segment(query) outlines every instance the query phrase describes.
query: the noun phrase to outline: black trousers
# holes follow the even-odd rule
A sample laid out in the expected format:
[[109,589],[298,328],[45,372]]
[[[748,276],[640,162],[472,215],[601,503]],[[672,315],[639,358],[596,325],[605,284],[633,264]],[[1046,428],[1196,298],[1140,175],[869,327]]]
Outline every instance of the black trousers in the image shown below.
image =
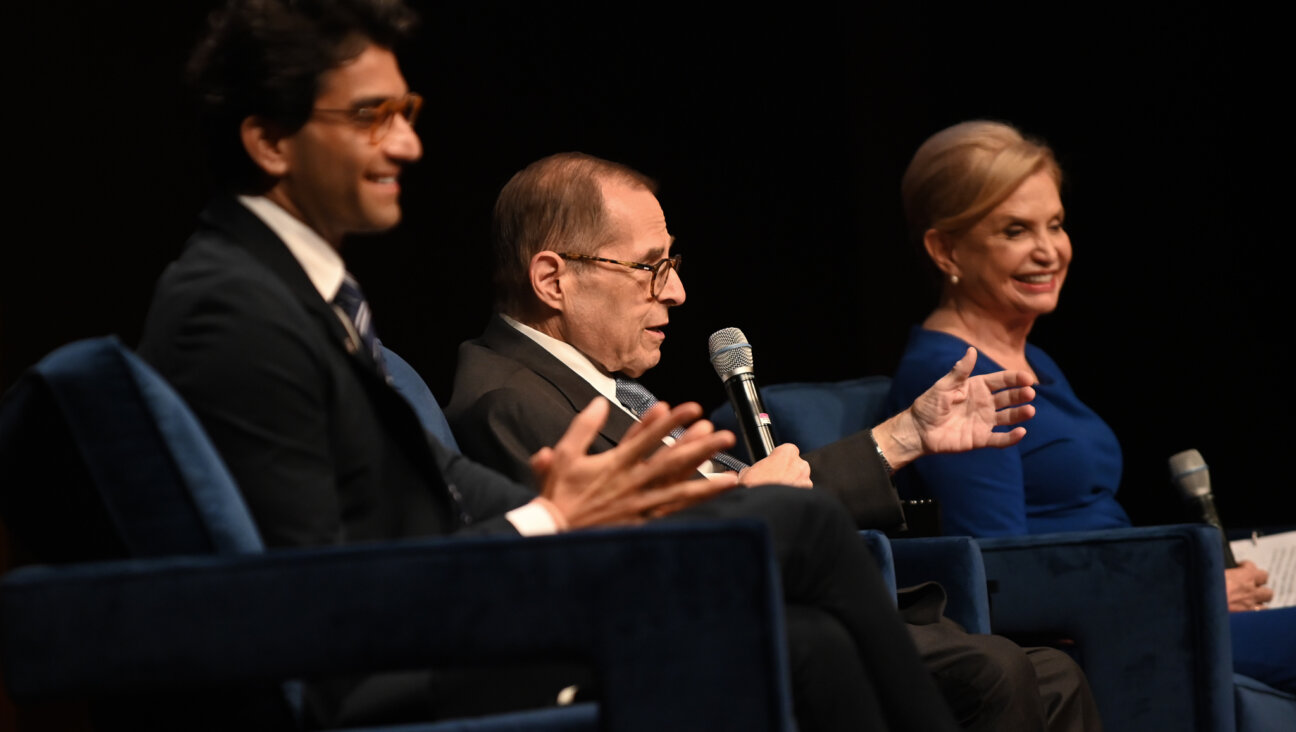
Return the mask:
[[774,486],[735,490],[679,516],[757,517],[769,524],[788,602],[787,631],[795,709],[802,731],[879,729],[902,730],[1036,730],[1054,732],[1095,732],[1102,728],[1092,694],[1080,668],[1063,652],[1048,648],[1023,648],[1002,636],[971,634],[944,616],[945,591],[933,583],[904,594],[905,607],[899,611],[854,523],[836,500],[816,491]]
[[954,730],[959,728],[896,608],[873,557],[838,500],[816,491],[778,486],[735,489],[665,520],[687,520],[691,517],[720,518],[759,518],[769,525],[788,607],[787,624],[795,712],[802,732],[814,730]]

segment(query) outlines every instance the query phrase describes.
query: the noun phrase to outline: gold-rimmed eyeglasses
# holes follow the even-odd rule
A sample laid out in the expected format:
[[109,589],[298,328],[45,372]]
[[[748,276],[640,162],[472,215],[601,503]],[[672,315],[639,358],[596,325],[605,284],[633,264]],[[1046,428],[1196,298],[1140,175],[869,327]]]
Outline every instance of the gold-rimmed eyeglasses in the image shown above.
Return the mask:
[[423,98],[418,93],[408,93],[400,97],[389,99],[375,105],[360,106],[348,109],[324,109],[316,108],[312,110],[312,115],[323,114],[344,115],[349,122],[359,129],[369,129],[371,143],[378,143],[389,133],[396,114],[404,117],[407,123],[413,127],[423,103]]
[[612,259],[576,253],[558,252],[559,257],[569,260],[611,263],[639,270],[652,272],[651,293],[654,298],[660,297],[669,278],[669,274],[672,269],[679,273],[682,261],[682,255],[676,254],[652,264],[622,260]]

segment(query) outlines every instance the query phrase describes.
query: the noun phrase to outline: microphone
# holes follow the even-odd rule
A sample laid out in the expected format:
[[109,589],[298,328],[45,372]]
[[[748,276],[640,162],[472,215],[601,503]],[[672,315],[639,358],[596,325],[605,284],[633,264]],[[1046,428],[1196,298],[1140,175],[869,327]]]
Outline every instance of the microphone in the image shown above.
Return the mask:
[[1169,460],[1169,468],[1172,480],[1181,493],[1184,500],[1194,504],[1204,522],[1216,528],[1220,533],[1223,543],[1225,568],[1235,568],[1237,564],[1214,505],[1210,482],[1209,471],[1203,458],[1198,450],[1190,449],[1172,455]]
[[738,423],[738,430],[753,462],[759,461],[770,454],[775,447],[771,429],[771,422],[761,402],[754,378],[752,348],[739,328],[725,328],[712,334],[709,339],[710,360],[723,383]]

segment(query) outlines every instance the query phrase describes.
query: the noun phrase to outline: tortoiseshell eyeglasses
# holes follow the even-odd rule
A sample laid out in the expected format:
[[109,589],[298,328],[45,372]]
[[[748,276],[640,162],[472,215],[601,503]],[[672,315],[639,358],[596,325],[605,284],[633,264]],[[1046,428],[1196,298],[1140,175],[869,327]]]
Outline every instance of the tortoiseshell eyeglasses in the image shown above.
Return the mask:
[[682,261],[682,255],[676,254],[652,264],[606,258],[576,253],[558,252],[559,257],[569,260],[611,263],[639,270],[652,272],[651,291],[654,298],[659,297],[664,290],[671,270],[679,272]]

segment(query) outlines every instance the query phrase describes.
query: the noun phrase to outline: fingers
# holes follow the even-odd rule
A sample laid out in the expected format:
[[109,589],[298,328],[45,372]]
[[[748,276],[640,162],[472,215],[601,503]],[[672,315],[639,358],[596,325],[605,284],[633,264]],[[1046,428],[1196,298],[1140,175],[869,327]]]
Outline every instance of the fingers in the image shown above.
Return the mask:
[[567,430],[554,447],[554,451],[567,455],[585,455],[598,432],[602,428],[606,421],[610,404],[605,398],[595,397],[572,421]]
[[996,391],[993,395],[994,405],[996,410],[1001,410],[1007,407],[1026,404],[1034,399],[1036,395],[1034,388],[1030,386],[1011,388],[1000,391]]
[[641,514],[646,518],[660,518],[711,498],[737,485],[736,474],[727,473],[708,478],[699,478],[675,483],[671,485],[655,489],[643,495],[641,499],[644,505]]
[[1012,430],[1004,433],[994,432],[990,433],[986,441],[986,446],[1000,448],[1013,446],[1018,443],[1025,437],[1027,430],[1023,427],[1017,427]]
[[810,464],[799,456],[799,447],[791,443],[786,443],[779,446],[768,456],[758,461],[742,473],[740,483],[744,485],[779,484],[807,488],[812,487]]
[[963,357],[956,362],[952,368],[950,373],[960,380],[965,380],[971,374],[977,359],[977,350],[973,347],[969,346]]
[[1029,404],[1018,406],[1000,410],[995,412],[995,423],[998,425],[1009,425],[1027,421],[1031,419],[1035,414],[1035,407]]
[[544,447],[531,456],[529,463],[532,472],[535,476],[540,477],[550,469],[553,463],[553,450],[548,447]]
[[621,452],[621,462],[624,464],[638,460],[658,449],[661,445],[661,441],[674,429],[697,420],[702,415],[702,407],[696,403],[689,402],[670,409],[664,403],[660,402],[645,413],[641,428],[631,436],[622,440],[614,452]]
[[976,378],[984,379],[984,384],[990,391],[995,392],[1005,389],[1030,386],[1034,385],[1034,380],[1029,372],[1016,370],[1010,371],[1001,371],[985,374]]
[[733,433],[728,431],[711,432],[690,437],[686,431],[686,437],[670,447],[658,450],[642,465],[645,472],[645,478],[649,483],[654,480],[672,482],[695,473],[699,465],[720,451],[731,447],[734,443]]

